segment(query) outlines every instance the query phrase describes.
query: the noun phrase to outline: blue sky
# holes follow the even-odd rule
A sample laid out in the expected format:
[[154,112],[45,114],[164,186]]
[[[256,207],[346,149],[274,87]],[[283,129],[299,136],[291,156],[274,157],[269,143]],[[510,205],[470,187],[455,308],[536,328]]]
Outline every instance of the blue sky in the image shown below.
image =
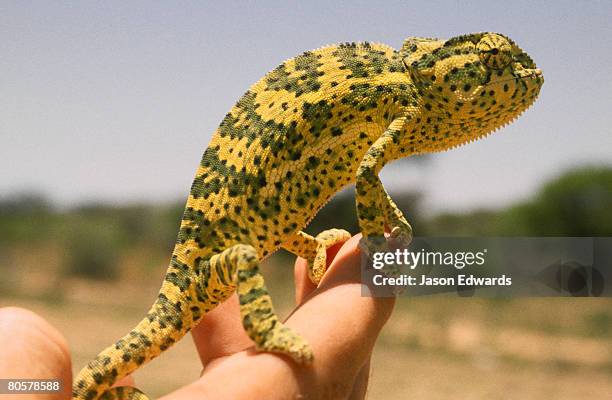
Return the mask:
[[0,196],[26,190],[42,191],[58,203],[69,205],[84,201],[164,201],[185,198],[202,152],[223,115],[252,83],[285,59],[311,48],[343,41],[375,40],[398,48],[406,36],[434,36],[444,38],[467,32],[495,31],[507,34],[534,58],[546,79],[539,101],[514,124],[484,140],[453,151],[432,156],[427,164],[400,163],[386,167],[381,177],[392,193],[403,188],[422,190],[430,210],[502,206],[529,196],[542,182],[574,166],[597,163],[612,164],[612,68],[612,2],[539,1],[401,2],[71,2],[39,2],[11,1],[0,6]]

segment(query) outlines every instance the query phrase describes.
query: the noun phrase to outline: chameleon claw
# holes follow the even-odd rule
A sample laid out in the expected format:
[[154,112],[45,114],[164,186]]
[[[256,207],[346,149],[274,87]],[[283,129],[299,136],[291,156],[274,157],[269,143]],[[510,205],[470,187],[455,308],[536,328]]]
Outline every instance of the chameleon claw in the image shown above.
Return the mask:
[[393,227],[390,233],[390,237],[393,238],[397,238],[401,233],[401,228],[397,226],[396,226],[394,227]]

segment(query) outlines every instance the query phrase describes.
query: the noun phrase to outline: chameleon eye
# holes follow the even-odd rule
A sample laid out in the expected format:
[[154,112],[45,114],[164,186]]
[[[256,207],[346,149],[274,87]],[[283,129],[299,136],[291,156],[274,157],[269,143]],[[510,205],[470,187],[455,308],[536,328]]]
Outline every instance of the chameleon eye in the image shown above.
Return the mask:
[[485,36],[478,42],[477,47],[482,62],[488,67],[494,69],[502,69],[509,65],[512,60],[511,46],[507,39],[497,34],[490,34]]

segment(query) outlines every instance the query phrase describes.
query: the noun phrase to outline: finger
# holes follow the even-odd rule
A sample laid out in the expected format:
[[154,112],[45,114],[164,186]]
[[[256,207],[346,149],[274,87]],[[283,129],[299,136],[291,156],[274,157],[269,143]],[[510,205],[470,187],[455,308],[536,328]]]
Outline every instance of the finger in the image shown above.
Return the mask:
[[351,394],[347,398],[347,400],[361,400],[365,398],[367,392],[367,388],[369,381],[371,357],[365,362],[365,364],[358,373],[353,386]]
[[133,377],[134,376],[129,375],[119,380],[112,385],[113,387],[130,386],[134,387],[135,385],[135,381]]
[[239,304],[237,295],[233,294],[227,300],[205,315],[197,326],[192,331],[192,336],[198,352],[201,362],[204,367],[209,366],[213,360],[230,355],[243,350],[253,345],[253,342],[249,339],[244,330],[241,322]]
[[[304,258],[298,257],[295,263],[294,272],[295,292],[296,304],[301,304],[309,293],[315,290],[317,286],[312,282],[308,276],[308,262]],[[344,242],[335,244],[327,249],[327,266],[329,266],[342,246]]]
[[288,320],[287,324],[309,340],[315,355],[315,361],[311,368],[301,368],[302,380],[312,380],[322,387],[332,388],[336,387],[341,388],[349,382],[356,382],[358,375],[369,359],[373,347],[382,327],[391,314],[395,302],[394,298],[378,298],[362,296],[361,289],[361,255],[358,247],[360,235],[352,238],[344,244],[334,259],[319,286],[304,303]]
[[308,274],[308,263],[306,259],[299,257],[296,260],[294,268],[295,297],[296,305],[302,304],[301,303],[306,296],[316,289],[316,285],[309,279]]
[[[67,344],[63,336],[52,326],[37,314],[25,309],[14,307],[0,308],[0,356],[0,378],[59,379],[63,382],[61,393],[35,395],[35,399],[70,399],[72,382],[71,373],[71,360]],[[6,395],[5,399],[12,399],[12,395]],[[23,398],[23,396],[15,395],[14,399]]]

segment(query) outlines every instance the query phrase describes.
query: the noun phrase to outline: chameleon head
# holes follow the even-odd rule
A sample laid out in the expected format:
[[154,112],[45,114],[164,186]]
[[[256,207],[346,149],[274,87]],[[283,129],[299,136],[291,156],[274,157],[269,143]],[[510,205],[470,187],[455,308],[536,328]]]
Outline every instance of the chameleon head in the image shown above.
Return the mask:
[[427,38],[407,38],[400,52],[404,66],[416,86],[425,110],[454,128],[446,131],[439,145],[448,148],[472,140],[488,133],[508,123],[518,116],[534,102],[543,83],[543,75],[531,58],[506,36],[495,33],[478,33],[454,37],[446,41]]

